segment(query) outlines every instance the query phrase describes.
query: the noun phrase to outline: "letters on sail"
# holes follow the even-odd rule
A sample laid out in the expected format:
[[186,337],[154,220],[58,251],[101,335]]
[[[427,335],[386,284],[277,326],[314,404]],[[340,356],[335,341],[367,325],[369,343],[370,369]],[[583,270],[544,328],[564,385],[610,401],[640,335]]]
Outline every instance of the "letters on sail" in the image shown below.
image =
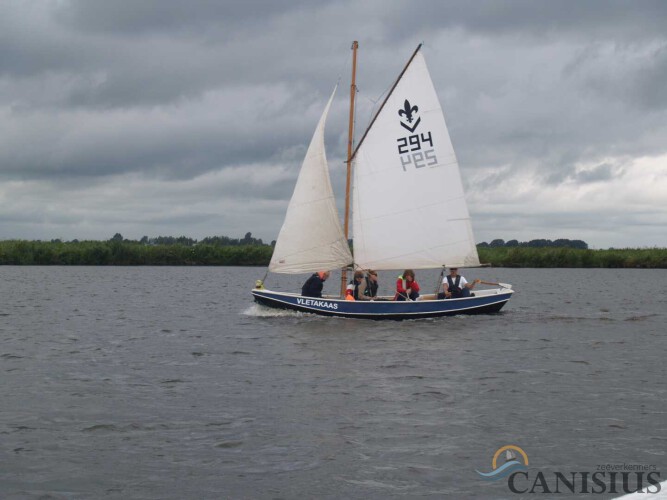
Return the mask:
[[277,273],[303,273],[344,267],[352,263],[352,257],[341,226],[331,184],[325,151],[324,138],[325,121],[336,90],[334,89],[317,126],[301,168],[285,219],[277,240],[269,267],[269,271]]
[[446,126],[443,113],[422,54],[418,51],[368,131],[355,156],[353,166],[353,228],[355,264],[366,269],[438,268],[444,265],[460,267],[480,266],[457,161]]

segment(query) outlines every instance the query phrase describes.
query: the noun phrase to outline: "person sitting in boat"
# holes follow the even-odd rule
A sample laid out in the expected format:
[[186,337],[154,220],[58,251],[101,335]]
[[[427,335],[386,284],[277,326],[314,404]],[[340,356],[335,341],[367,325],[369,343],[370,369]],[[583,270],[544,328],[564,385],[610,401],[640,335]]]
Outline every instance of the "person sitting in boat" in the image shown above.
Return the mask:
[[363,292],[365,287],[364,276],[363,271],[355,271],[353,278],[349,283],[346,290],[346,300],[368,300],[365,298],[359,298],[363,296]]
[[377,274],[375,271],[369,270],[366,277],[363,271],[358,270],[354,274],[353,280],[348,283],[346,300],[372,300],[376,299],[378,286],[377,283]]
[[377,298],[378,282],[377,272],[369,269],[366,273],[366,276],[363,283],[362,282],[363,290],[360,286],[360,300],[373,300]]
[[413,270],[407,268],[402,275],[398,277],[396,285],[396,294],[394,298],[395,301],[416,300],[419,296],[419,292],[420,288],[418,284],[415,280],[415,274]]
[[307,297],[321,298],[322,296],[323,285],[327,278],[328,279],[330,275],[330,271],[320,271],[311,275],[302,287],[302,291],[301,295]]
[[478,279],[469,282],[462,276],[458,274],[458,268],[453,267],[449,268],[450,274],[443,279],[443,292],[438,293],[438,299],[460,298],[471,297],[471,291],[478,282],[482,281]]

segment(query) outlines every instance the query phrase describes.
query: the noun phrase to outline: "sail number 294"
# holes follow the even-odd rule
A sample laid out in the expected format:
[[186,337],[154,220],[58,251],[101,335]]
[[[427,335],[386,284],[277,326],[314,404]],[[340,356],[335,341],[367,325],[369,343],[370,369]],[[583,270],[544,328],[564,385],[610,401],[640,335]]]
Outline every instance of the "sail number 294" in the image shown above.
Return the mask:
[[[406,171],[406,167],[412,165],[416,168],[422,168],[428,166],[433,166],[437,165],[437,159],[433,147],[431,133],[430,131],[426,134],[422,133],[408,136],[397,139],[399,153],[403,170]],[[430,149],[423,148],[430,146]]]

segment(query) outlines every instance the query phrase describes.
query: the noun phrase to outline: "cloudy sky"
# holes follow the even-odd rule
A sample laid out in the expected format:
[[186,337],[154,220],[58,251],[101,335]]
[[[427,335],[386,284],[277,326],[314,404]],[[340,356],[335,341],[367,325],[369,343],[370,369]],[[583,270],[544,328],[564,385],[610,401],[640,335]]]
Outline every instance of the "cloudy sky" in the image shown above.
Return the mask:
[[409,1],[369,0],[360,1],[80,0],[0,0],[0,239],[108,239],[118,231],[128,238],[163,235],[202,237],[212,235],[242,236],[248,231],[268,241],[276,238],[303,156],[332,87],[342,81],[327,126],[327,145],[335,192],[342,196],[350,65],[352,40],[359,40],[357,139],[369,121],[373,109],[420,41],[440,98],[458,156],[477,241],[544,238],[584,239],[593,247],[667,246],[667,1]]

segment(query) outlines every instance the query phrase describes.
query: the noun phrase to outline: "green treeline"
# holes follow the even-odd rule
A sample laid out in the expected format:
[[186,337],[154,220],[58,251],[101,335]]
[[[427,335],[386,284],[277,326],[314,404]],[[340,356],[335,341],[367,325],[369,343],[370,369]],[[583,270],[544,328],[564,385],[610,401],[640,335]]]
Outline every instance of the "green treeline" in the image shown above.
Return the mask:
[[[119,233],[107,241],[36,241],[14,240],[0,241],[0,265],[114,265],[229,266],[268,266],[273,250],[273,245],[264,244],[247,233],[245,238],[235,239],[224,237],[212,237],[198,241],[187,238],[158,237],[153,239],[143,238],[139,241],[123,239]],[[479,244],[478,251],[481,262],[497,267],[569,268],[667,268],[667,248],[591,250],[584,248],[544,246],[540,247],[487,245]]]
[[569,248],[544,247],[540,248],[530,247],[478,247],[479,258],[481,262],[490,264],[495,267],[561,268],[667,268],[667,249],[658,248],[646,249],[619,249],[597,250]]
[[505,242],[503,239],[496,239],[491,241],[491,243],[484,242],[477,244],[478,248],[495,247],[531,247],[542,248],[546,247],[567,248],[588,249],[588,244],[581,240],[558,239],[554,240],[544,239],[536,239],[525,242],[520,242],[516,239]]
[[103,241],[47,242],[10,240],[12,241],[0,241],[0,265],[116,265],[123,266],[146,265],[197,265],[204,266],[267,265],[273,252],[273,247],[269,245],[232,245],[226,246],[199,243],[195,245],[173,244],[147,244],[134,241],[119,241],[115,240]]

